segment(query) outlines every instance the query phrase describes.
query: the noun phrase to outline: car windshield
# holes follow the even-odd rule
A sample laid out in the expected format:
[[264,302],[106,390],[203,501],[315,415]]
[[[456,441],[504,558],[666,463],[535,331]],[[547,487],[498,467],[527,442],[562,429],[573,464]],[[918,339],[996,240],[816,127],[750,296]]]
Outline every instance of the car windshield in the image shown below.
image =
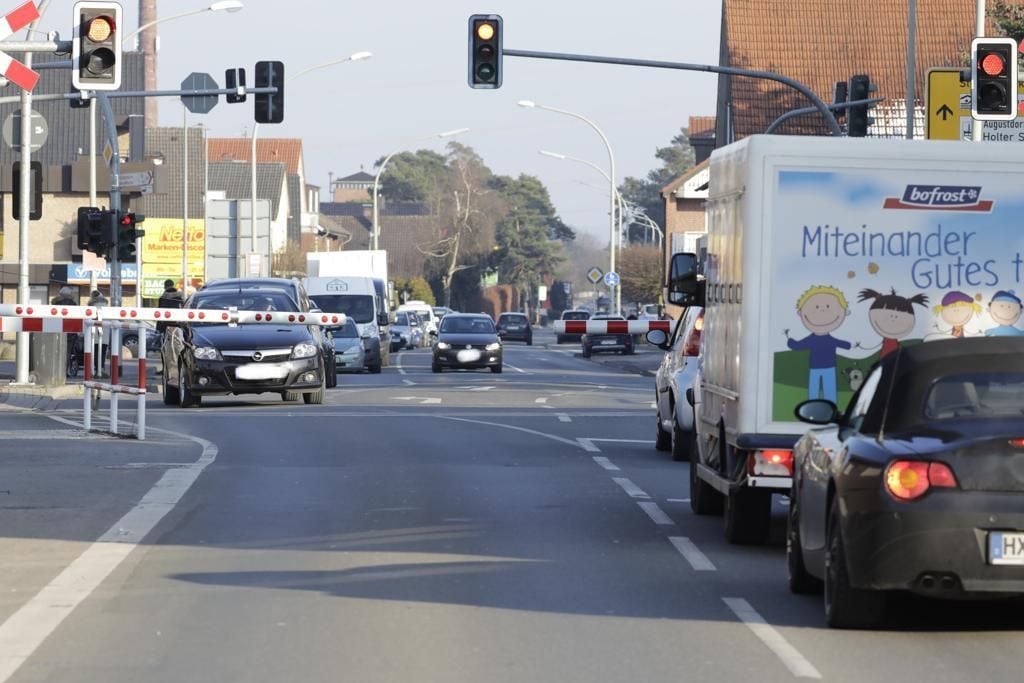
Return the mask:
[[359,331],[354,321],[350,317],[346,321],[345,325],[334,328],[333,335],[336,338],[359,338]]
[[402,326],[409,326],[409,319],[406,313],[397,313],[395,320],[396,320],[395,324]]
[[1024,412],[1021,403],[1021,397],[1024,393],[1024,374],[1010,373],[979,373],[946,377],[935,382],[928,392],[925,402],[925,416],[930,419],[967,418],[994,418],[1021,417]]
[[426,312],[418,311],[415,314],[420,322],[427,325],[430,321],[430,314]]
[[586,312],[582,311],[570,311],[563,314],[563,320],[586,320],[590,318],[590,314]]
[[235,290],[217,289],[204,292],[199,292],[192,297],[189,303],[189,309],[202,309],[225,310],[235,308],[240,311],[276,311],[285,312],[298,310],[297,305],[284,292],[271,290]]
[[489,318],[481,317],[469,318],[447,317],[441,322],[440,332],[444,333],[467,334],[494,334],[494,326]]
[[358,323],[363,324],[373,322],[374,318],[374,298],[369,295],[316,294],[311,297],[317,308],[329,313],[342,313]]

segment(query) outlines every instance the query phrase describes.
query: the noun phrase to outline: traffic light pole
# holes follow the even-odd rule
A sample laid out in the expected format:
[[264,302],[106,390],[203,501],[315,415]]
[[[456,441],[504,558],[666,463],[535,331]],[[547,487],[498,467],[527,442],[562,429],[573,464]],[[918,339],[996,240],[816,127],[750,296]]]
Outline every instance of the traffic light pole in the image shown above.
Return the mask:
[[[110,275],[111,306],[122,306],[121,266],[118,251],[118,236],[117,221],[121,206],[120,175],[120,158],[115,120],[107,91],[100,91],[95,93],[96,100],[100,109],[107,139],[112,151],[110,166],[111,185],[109,203],[109,209],[113,218],[110,226],[112,247],[109,261]],[[141,282],[137,281],[137,291],[141,292]]]
[[[764,134],[772,134],[783,123],[794,118],[815,113],[818,111],[815,107],[809,107],[789,111],[780,116],[765,129]],[[828,108],[833,111],[843,109],[847,109],[856,106],[874,104],[885,100],[883,96],[874,98],[845,102],[841,103],[827,104]]]
[[505,48],[502,52],[504,56],[579,62],[596,63],[666,69],[707,72],[725,75],[749,77],[775,81],[795,89],[809,99],[816,111],[820,112],[825,122],[833,136],[842,136],[842,130],[828,106],[806,85],[788,77],[772,72],[751,70],[732,67],[637,59],[536,51],[514,50]]
[[[980,38],[985,36],[986,0],[976,0],[976,37]],[[972,142],[982,142],[984,138],[984,121],[974,120],[971,123]],[[971,75],[973,80],[974,74]]]

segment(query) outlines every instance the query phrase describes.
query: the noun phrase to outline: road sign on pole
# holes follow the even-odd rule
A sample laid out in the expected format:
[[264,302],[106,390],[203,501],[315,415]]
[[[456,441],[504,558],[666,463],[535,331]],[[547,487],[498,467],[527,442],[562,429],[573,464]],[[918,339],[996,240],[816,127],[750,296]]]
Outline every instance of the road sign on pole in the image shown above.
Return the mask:
[[[4,52],[0,52],[0,75],[25,90],[32,91],[39,79],[39,74],[19,61],[14,59]],[[28,0],[0,19],[0,40],[4,39],[32,23],[40,17],[38,9],[32,0]]]
[[604,275],[604,284],[610,288],[618,287],[620,280],[618,273],[614,272],[609,272]]
[[[193,113],[204,114],[212,110],[217,105],[218,95],[182,95],[180,99],[186,108]],[[220,88],[214,79],[208,73],[192,72],[181,84],[181,90],[216,90]]]
[[600,268],[596,267],[592,267],[592,268],[588,270],[587,275],[588,280],[593,284],[596,284],[601,281],[602,277],[604,276],[604,272]]
[[[926,84],[926,138],[932,140],[972,140],[972,97],[970,81],[961,81],[961,69],[953,67],[929,69]],[[1014,143],[1024,142],[1024,117],[1011,121],[988,121],[984,123],[983,141]],[[1018,106],[1024,101],[1024,92],[1018,95]]]

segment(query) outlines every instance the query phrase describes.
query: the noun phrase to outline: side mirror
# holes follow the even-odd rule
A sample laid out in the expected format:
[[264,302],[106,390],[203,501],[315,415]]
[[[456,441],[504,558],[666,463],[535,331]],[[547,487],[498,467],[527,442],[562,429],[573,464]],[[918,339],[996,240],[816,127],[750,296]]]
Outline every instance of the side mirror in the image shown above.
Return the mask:
[[703,306],[703,286],[698,280],[698,264],[697,255],[690,253],[677,253],[672,257],[667,288],[668,292],[668,299],[671,304],[684,307],[693,306]]
[[666,351],[669,348],[668,343],[668,337],[667,333],[661,330],[651,330],[646,335],[646,339],[649,343],[658,347]]
[[377,314],[377,322],[378,326],[386,326],[390,324],[390,320],[388,314],[383,312]]
[[434,337],[438,336],[438,331],[433,329],[431,330],[430,330],[429,334]]
[[825,425],[838,422],[840,416],[838,412],[837,407],[833,402],[823,399],[813,399],[804,401],[797,405],[795,409],[795,415],[800,421],[817,425]]

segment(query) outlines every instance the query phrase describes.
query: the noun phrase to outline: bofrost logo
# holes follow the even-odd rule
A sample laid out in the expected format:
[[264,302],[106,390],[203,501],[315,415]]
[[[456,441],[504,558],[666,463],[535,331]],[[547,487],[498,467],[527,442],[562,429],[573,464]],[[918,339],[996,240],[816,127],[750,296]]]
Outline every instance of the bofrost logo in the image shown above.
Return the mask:
[[981,199],[982,187],[976,186],[907,185],[902,197],[887,197],[884,202],[884,208],[889,209],[988,212],[992,210],[994,201]]

